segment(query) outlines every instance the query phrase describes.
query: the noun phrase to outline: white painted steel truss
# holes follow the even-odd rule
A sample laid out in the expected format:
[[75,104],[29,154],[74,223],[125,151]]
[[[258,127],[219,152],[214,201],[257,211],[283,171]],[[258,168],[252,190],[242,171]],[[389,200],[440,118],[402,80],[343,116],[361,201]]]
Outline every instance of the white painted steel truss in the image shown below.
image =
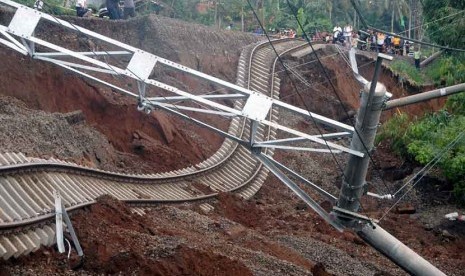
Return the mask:
[[[28,55],[33,58],[52,63],[102,84],[122,93],[138,99],[138,110],[149,112],[156,107],[178,115],[210,129],[248,148],[276,175],[281,168],[295,176],[301,177],[284,166],[274,161],[270,156],[262,155],[261,148],[267,148],[336,153],[343,152],[361,157],[365,154],[327,140],[352,135],[354,131],[353,127],[294,106],[245,88],[192,69],[107,37],[57,18],[51,15],[29,8],[9,0],[0,0],[0,4],[16,9],[13,17],[8,25],[0,25],[0,43],[24,55]],[[108,50],[90,51],[75,51],[59,46],[36,35],[37,27],[42,22],[51,23],[71,32],[77,33],[93,40],[103,43],[108,46]],[[159,70],[166,67],[180,71],[188,75],[208,82],[223,88],[228,93],[195,95],[173,86],[151,78],[155,68]],[[337,133],[313,135],[296,130],[270,120],[270,110],[274,107],[287,110],[306,119],[310,119],[335,129]],[[242,117],[251,121],[251,140],[246,140],[223,131],[212,125],[194,118],[183,112],[195,112],[230,117]],[[286,137],[292,138],[258,142],[254,135],[259,126],[267,126],[284,132]],[[102,79],[101,75],[111,75],[133,80],[137,82],[136,92],[117,84],[109,82],[107,77]],[[240,99],[245,101],[243,108],[232,108],[214,100],[235,100]],[[146,96],[146,87],[160,88],[172,95],[166,96]],[[116,56],[130,60],[125,66],[109,64],[108,59]],[[297,142],[305,142],[319,145],[320,149],[306,146],[293,146]],[[333,200],[336,198],[317,187],[316,191]],[[319,213],[322,212],[318,205],[302,198]],[[191,106],[178,104],[188,102]],[[293,190],[289,183],[283,180]],[[329,219],[326,213],[325,217]]]

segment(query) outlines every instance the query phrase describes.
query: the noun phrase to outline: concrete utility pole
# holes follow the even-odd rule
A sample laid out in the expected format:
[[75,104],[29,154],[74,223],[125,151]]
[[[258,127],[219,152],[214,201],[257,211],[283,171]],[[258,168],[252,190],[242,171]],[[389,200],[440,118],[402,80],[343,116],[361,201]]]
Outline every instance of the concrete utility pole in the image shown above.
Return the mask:
[[[383,84],[376,84],[374,93],[372,99],[371,109],[367,111],[368,105],[370,82],[364,88],[361,99],[362,101],[360,109],[358,113],[355,129],[357,130],[353,137],[350,148],[365,153],[363,158],[351,155],[347,166],[344,172],[343,181],[337,206],[352,212],[358,212],[360,205],[359,201],[365,190],[366,183],[365,180],[370,159],[368,154],[372,150],[377,127],[382,110],[386,89]],[[365,120],[365,128],[363,123]]]
[[360,207],[360,200],[362,195],[367,192],[366,185],[366,177],[371,153],[373,149],[374,141],[381,113],[383,111],[386,98],[386,89],[384,85],[377,83],[381,62],[382,56],[378,56],[378,60],[375,71],[375,75],[372,83],[365,84],[361,97],[361,106],[357,116],[354,135],[351,144],[351,149],[365,153],[364,157],[351,156],[344,172],[343,181],[337,207],[334,208],[334,212],[341,223],[347,227],[354,229],[360,237],[373,247],[386,256],[406,271],[414,275],[430,276],[437,275],[446,275],[439,270],[393,236],[383,229],[372,220],[357,213]]

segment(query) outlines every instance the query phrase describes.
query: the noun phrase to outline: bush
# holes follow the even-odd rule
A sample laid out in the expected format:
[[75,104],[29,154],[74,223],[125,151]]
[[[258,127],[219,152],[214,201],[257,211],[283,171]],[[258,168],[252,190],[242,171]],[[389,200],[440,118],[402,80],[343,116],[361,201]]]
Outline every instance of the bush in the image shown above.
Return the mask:
[[409,125],[411,120],[406,113],[396,113],[390,120],[383,125],[378,132],[375,140],[375,144],[379,144],[380,142],[385,140],[389,140],[391,145],[391,149],[398,155],[403,156],[407,153],[405,144],[404,143],[404,137]]
[[[406,114],[399,114],[395,116],[382,127],[377,138],[378,141],[382,140],[389,139],[394,151],[405,158],[415,161],[422,165],[426,165],[434,159],[440,156],[442,156],[436,166],[440,169],[440,174],[454,185],[454,193],[459,201],[465,204],[465,119],[463,105],[463,95],[458,94],[457,97],[451,97],[448,101],[446,106],[453,106],[450,110],[460,109],[460,112],[452,114],[445,110],[442,110],[436,113],[427,115],[423,118],[407,126],[410,120]],[[449,149],[446,148],[458,137],[462,137]]]
[[[48,13],[52,15],[76,15],[76,13],[74,9],[63,7],[63,1],[59,0],[50,0],[48,1],[44,1],[43,12]],[[16,2],[21,4],[32,8],[34,6],[35,0],[13,0]]]
[[465,94],[463,91],[462,93],[456,94],[449,97],[446,103],[446,108],[452,113],[458,115],[465,116]]
[[465,82],[465,55],[456,53],[453,55],[445,55],[433,63],[425,70],[425,74],[435,82],[436,84],[449,86]]

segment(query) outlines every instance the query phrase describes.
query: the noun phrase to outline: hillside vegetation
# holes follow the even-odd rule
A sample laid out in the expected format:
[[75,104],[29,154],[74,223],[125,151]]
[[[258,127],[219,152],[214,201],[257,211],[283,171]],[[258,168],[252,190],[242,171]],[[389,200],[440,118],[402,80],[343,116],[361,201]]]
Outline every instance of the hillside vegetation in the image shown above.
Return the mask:
[[[444,108],[439,112],[420,118],[410,118],[406,113],[401,113],[396,116],[382,128],[378,140],[389,139],[397,153],[408,159],[415,161],[422,165],[436,165],[439,169],[436,173],[436,177],[443,177],[454,185],[454,193],[459,203],[465,204],[465,139],[464,135],[465,123],[465,93],[461,93],[449,97]],[[465,1],[433,0],[425,0],[423,10],[426,22],[431,22],[426,30],[429,37],[435,42],[441,45],[448,45],[461,49],[465,48],[465,18],[463,14],[465,7]],[[410,65],[400,64],[396,68],[405,72],[416,81],[421,83],[427,78],[433,80],[437,86],[449,86],[465,82],[465,54],[451,50],[446,52],[442,57],[420,72],[415,71]],[[447,18],[439,22],[437,18]]]

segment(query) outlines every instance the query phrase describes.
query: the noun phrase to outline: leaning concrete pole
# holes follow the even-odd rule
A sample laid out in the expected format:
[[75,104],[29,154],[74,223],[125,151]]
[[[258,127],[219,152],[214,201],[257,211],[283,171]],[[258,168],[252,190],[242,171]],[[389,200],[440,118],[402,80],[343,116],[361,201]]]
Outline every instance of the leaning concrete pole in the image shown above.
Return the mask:
[[[358,113],[355,127],[356,131],[353,136],[350,148],[361,152],[365,153],[364,157],[360,157],[353,155],[350,156],[349,161],[344,172],[343,181],[337,206],[340,208],[353,212],[358,212],[360,205],[360,199],[366,190],[366,177],[370,159],[369,155],[373,149],[376,132],[385,100],[386,89],[384,85],[379,83],[375,84],[373,92],[370,98],[370,91],[371,83],[367,83],[364,88],[361,94],[361,105]],[[371,97],[371,102],[369,101]]]
[[375,70],[374,86],[370,83],[366,84],[362,92],[361,99],[361,106],[357,116],[356,129],[351,144],[351,149],[365,153],[363,158],[357,156],[351,155],[344,173],[343,181],[337,206],[339,210],[343,209],[344,216],[339,216],[339,220],[347,227],[353,228],[362,239],[386,256],[410,274],[423,276],[434,275],[446,275],[439,270],[408,247],[387,232],[374,222],[362,219],[356,214],[359,210],[361,197],[366,191],[366,177],[370,159],[369,154],[373,150],[375,136],[379,122],[380,116],[384,106],[386,90],[385,86],[376,82],[379,70]]

